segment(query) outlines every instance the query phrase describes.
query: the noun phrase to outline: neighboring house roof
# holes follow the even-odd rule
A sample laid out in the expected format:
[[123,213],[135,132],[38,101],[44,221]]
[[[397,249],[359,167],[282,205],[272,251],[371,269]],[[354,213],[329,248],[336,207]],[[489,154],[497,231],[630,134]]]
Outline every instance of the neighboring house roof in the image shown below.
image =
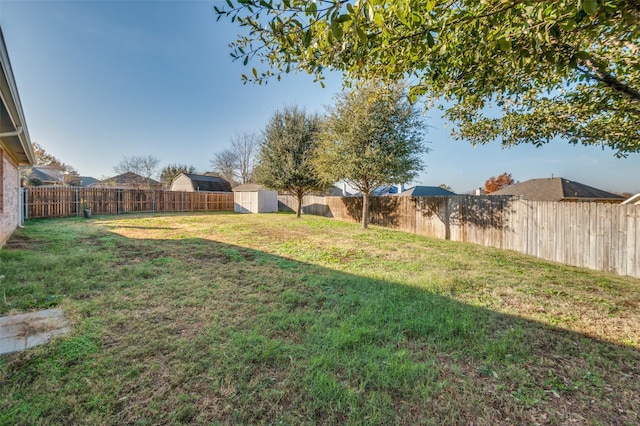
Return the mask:
[[234,192],[256,192],[262,190],[270,190],[262,185],[253,183],[249,183],[247,184],[243,184],[236,187],[231,190]]
[[558,177],[559,178],[549,178],[533,179],[513,185],[491,193],[487,195],[510,195],[521,196],[527,200],[536,201],[609,201],[618,202],[624,200],[624,197],[586,185],[581,183]]
[[421,197],[434,196],[446,196],[457,195],[453,192],[440,187],[432,186],[415,186],[404,191],[396,195],[405,196]]
[[56,168],[45,166],[32,166],[29,175],[30,179],[36,178],[45,183],[55,183],[64,184],[64,179],[63,172]]
[[[398,193],[398,187],[393,185],[387,186],[388,185],[384,185],[382,186],[376,187],[371,193],[372,196],[378,196],[393,195]],[[359,197],[361,197],[363,193],[359,192],[358,192],[353,195]]]
[[220,177],[214,176],[181,173],[190,179],[192,183],[194,191],[230,192],[231,192],[231,184],[226,180]]
[[19,165],[27,165],[35,163],[35,158],[25,119],[7,50],[3,34],[0,28],[0,144]]
[[137,187],[150,185],[151,186],[161,186],[161,183],[157,181],[152,179],[148,179],[135,173],[131,172],[127,172],[116,176],[93,183],[89,186],[100,186],[123,187]]
[[80,186],[85,187],[98,182],[98,179],[88,176],[81,176],[80,179]]

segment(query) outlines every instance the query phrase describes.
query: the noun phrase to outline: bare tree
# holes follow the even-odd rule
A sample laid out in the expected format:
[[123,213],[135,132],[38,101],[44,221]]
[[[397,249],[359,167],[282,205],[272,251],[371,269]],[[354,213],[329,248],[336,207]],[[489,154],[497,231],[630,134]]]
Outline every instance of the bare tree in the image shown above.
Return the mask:
[[256,133],[248,132],[242,132],[235,135],[230,141],[231,146],[216,154],[211,162],[212,167],[224,178],[228,180],[232,183],[249,183],[253,181],[253,171],[259,144],[259,138]]
[[214,159],[211,161],[211,164],[217,174],[221,177],[230,182],[232,186],[236,186],[237,183],[235,169],[235,157],[233,153],[230,149],[227,148],[222,151],[214,155]]
[[159,166],[160,160],[152,155],[145,156],[134,156],[128,157],[124,156],[120,162],[115,166],[113,168],[116,173],[121,174],[129,172],[135,173],[146,178],[149,184],[151,179],[156,173]]
[[254,133],[243,132],[235,135],[231,140],[231,150],[236,154],[237,167],[243,184],[248,183],[253,181],[253,171],[255,164],[255,160],[259,144],[259,137]]

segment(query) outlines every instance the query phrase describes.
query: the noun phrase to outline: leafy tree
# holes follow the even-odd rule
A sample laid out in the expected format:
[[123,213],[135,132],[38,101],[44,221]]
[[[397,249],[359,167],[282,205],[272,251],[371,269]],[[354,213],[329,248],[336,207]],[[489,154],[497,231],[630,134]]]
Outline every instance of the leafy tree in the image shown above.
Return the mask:
[[367,228],[369,217],[369,199],[374,189],[379,186],[411,181],[423,167],[422,155],[426,150],[422,141],[425,126],[417,110],[409,103],[400,85],[381,85],[373,83],[365,83],[353,90],[336,96],[335,105],[329,108],[320,138],[316,163],[316,168],[324,180],[331,182],[342,180],[362,193],[363,198],[361,223],[363,228]]
[[264,131],[264,139],[260,146],[255,174],[257,182],[269,188],[289,193],[297,198],[296,217],[300,218],[303,197],[308,192],[325,190],[331,184],[321,179],[313,167],[313,162],[318,142],[317,138],[321,123],[319,115],[309,115],[303,110],[293,106],[277,110],[272,116]]
[[255,133],[247,132],[237,134],[231,138],[231,146],[214,155],[211,165],[219,175],[233,184],[238,183],[249,183],[253,181],[253,169],[255,165],[255,159],[259,144],[259,138]]
[[192,174],[196,173],[196,169],[194,166],[190,165],[174,163],[175,164],[169,164],[162,169],[160,175],[161,182],[163,182],[166,186],[170,185],[173,179],[182,173],[188,174]]
[[501,174],[497,177],[492,177],[485,181],[484,189],[484,193],[487,194],[491,193],[512,185],[517,182],[512,178],[512,175],[505,172]]
[[[457,125],[456,136],[479,144],[500,138],[505,146],[522,143],[542,144],[557,136],[564,136],[570,143],[609,146],[620,156],[640,151],[640,21],[640,3],[636,0],[484,1],[480,0],[444,1],[369,0],[352,2],[332,0],[239,0],[234,3],[229,0],[229,8],[215,6],[219,18],[226,17],[239,24],[243,32],[232,45],[232,56],[246,64],[255,57],[268,68],[243,75],[244,80],[262,82],[271,77],[298,70],[313,74],[321,81],[326,69],[342,71],[348,78],[381,78],[387,81],[398,81],[410,76],[412,84],[411,96],[427,95],[431,101],[441,98],[454,101],[444,114]],[[501,110],[502,114],[486,113],[489,105]]]
[[448,191],[454,192],[453,191],[452,187],[449,186],[443,183],[442,182],[439,186],[439,187]]
[[160,160],[152,155],[145,156],[134,156],[128,157],[124,156],[120,162],[113,168],[116,173],[121,174],[129,172],[137,174],[146,178],[149,185],[152,178],[157,172]]

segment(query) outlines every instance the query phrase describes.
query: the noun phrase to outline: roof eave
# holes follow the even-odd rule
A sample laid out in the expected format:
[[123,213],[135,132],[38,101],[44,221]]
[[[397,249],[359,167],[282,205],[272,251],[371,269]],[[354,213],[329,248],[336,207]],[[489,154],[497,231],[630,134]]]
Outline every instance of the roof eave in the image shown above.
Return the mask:
[[8,54],[3,34],[0,27],[0,107],[3,109],[0,112],[5,118],[0,129],[0,133],[18,133],[0,138],[2,144],[19,165],[27,165],[35,163],[35,158],[24,115]]

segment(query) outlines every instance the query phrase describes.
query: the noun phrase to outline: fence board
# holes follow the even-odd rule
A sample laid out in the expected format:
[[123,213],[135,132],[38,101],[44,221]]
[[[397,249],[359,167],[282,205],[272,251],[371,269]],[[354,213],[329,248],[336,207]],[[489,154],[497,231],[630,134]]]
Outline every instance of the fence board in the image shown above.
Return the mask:
[[27,218],[47,218],[77,216],[82,215],[84,208],[89,208],[92,215],[117,214],[139,212],[185,212],[208,211],[233,211],[233,193],[199,192],[178,192],[155,190],[102,188],[64,187],[28,187],[23,189],[25,192],[23,209]]
[[[465,196],[444,197],[373,197],[370,206],[372,224],[395,228],[420,235],[473,243],[507,249],[570,265],[618,273],[640,278],[640,206],[587,202],[583,203],[565,202],[534,202],[511,197],[483,196]],[[302,212],[356,222],[360,220],[361,199],[357,197],[304,197]],[[279,196],[281,209],[295,209],[295,201],[293,197]]]

